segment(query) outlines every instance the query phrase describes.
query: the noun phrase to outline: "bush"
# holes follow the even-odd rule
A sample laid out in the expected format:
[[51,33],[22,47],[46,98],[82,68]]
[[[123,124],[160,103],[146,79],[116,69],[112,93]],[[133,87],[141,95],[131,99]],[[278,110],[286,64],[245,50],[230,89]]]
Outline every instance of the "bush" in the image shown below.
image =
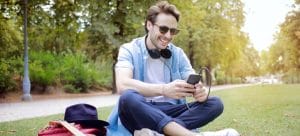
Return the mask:
[[231,80],[231,84],[239,84],[243,83],[241,78],[237,77],[232,77]]
[[286,73],[285,73],[283,77],[282,76],[282,81],[285,83],[292,84],[296,83],[300,83],[300,72],[295,71],[291,71]]
[[219,85],[225,84],[225,78],[217,78],[216,80],[216,84]]
[[11,90],[15,89],[16,85],[16,82],[13,80],[14,70],[10,62],[12,61],[8,60],[5,60],[1,58],[0,61],[0,93],[4,93]]
[[[23,46],[19,46],[22,45],[22,34],[20,30],[19,32],[19,27],[17,27],[15,21],[4,19],[2,15],[0,15],[1,19],[0,24],[0,93],[2,93],[15,89],[17,84],[16,83],[13,78],[16,73],[16,67],[14,67],[15,59],[21,55],[23,50]],[[2,5],[2,0],[1,3]]]
[[215,76],[216,80],[215,80],[217,85],[219,85],[226,84],[226,80],[225,77],[226,77],[224,73],[224,72],[217,71],[215,74]]
[[[100,72],[100,71],[96,66],[94,63],[90,62],[89,61],[85,55],[81,53],[77,53],[73,54],[66,54],[64,57],[61,69],[62,67],[60,77],[63,84],[66,84],[74,86],[73,87],[81,92],[87,92],[87,89],[91,87],[93,85],[100,85],[107,82],[109,74],[106,73],[111,73],[104,70],[105,71]],[[104,77],[106,78],[102,78],[102,74],[107,76]]]
[[30,73],[30,79],[33,85],[40,85],[44,87],[45,90],[46,86],[55,84],[55,83],[57,80],[59,72],[58,65],[59,67],[59,58],[55,56],[49,52],[31,52],[30,55],[30,64],[29,68],[30,70],[29,75]]
[[112,61],[102,61],[104,62],[96,63],[94,67],[94,69],[90,72],[95,74],[92,74],[93,77],[94,75],[93,79],[96,79],[96,83],[97,83],[103,86],[107,87],[111,87],[112,83],[112,64],[113,66]]
[[75,88],[73,85],[67,84],[69,85],[64,85],[64,88],[65,92],[70,93],[80,93],[80,90]]
[[[112,64],[106,60],[102,62],[95,63],[90,61],[83,53],[73,53],[69,52],[60,54],[62,55],[57,55],[50,52],[41,52],[31,51],[29,58],[29,70],[31,84],[33,89],[39,93],[43,93],[48,85],[56,85],[60,83],[64,85],[65,90],[70,93],[87,92],[88,89],[93,86],[111,86],[112,76],[111,68]],[[12,78],[13,74],[17,71],[23,76],[23,59],[18,59],[11,62],[12,63],[10,66],[6,60],[0,63],[0,86],[1,90],[5,90],[3,88],[9,89],[13,87],[14,83],[13,80],[7,80]],[[11,71],[7,68],[12,68],[15,70]]]
[[223,73],[225,72],[217,72],[216,75],[217,75],[216,78],[216,83],[217,85],[228,84],[239,84],[243,83],[243,80],[242,79],[238,77],[227,76]]

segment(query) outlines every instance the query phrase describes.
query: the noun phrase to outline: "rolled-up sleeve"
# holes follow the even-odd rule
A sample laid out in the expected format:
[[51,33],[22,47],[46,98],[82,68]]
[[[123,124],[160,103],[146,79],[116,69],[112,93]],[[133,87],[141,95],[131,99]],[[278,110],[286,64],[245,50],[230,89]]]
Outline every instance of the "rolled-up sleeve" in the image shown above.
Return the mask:
[[192,67],[188,58],[185,53],[184,53],[182,49],[180,51],[180,55],[178,56],[182,56],[180,58],[181,66],[180,64],[180,69],[181,77],[185,80],[187,79],[190,74],[194,74],[195,72],[195,71]]
[[129,49],[128,49],[122,45],[119,49],[119,51],[116,66],[115,64],[115,68],[128,68],[133,69],[133,58],[132,54]]

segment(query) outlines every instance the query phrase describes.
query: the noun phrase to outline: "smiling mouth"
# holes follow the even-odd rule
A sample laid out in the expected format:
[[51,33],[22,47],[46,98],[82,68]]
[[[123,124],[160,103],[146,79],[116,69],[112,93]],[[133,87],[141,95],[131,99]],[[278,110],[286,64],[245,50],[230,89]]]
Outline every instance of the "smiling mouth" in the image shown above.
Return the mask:
[[169,41],[167,38],[159,38],[160,42],[165,46],[169,43],[170,39]]

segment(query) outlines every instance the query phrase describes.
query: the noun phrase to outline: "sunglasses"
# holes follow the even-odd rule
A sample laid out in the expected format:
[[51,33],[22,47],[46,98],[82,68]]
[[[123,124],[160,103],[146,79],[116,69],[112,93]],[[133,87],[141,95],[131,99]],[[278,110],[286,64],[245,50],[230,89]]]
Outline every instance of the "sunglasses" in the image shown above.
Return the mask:
[[179,30],[175,28],[170,28],[166,26],[160,26],[156,24],[153,24],[159,27],[159,29],[160,33],[165,34],[170,30],[170,34],[172,35],[176,35],[180,30]]

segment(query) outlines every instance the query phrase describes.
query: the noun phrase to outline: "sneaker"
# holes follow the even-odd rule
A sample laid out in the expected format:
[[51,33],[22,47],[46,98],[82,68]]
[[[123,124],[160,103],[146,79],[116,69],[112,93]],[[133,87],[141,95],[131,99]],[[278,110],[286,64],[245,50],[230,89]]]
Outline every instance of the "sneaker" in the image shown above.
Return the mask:
[[240,136],[240,135],[236,130],[231,128],[226,128],[228,129],[219,130],[221,131],[209,132],[203,132],[199,133],[199,136]]
[[164,135],[157,132],[149,129],[148,128],[144,128],[140,130],[135,130],[134,132],[134,136],[164,136]]

